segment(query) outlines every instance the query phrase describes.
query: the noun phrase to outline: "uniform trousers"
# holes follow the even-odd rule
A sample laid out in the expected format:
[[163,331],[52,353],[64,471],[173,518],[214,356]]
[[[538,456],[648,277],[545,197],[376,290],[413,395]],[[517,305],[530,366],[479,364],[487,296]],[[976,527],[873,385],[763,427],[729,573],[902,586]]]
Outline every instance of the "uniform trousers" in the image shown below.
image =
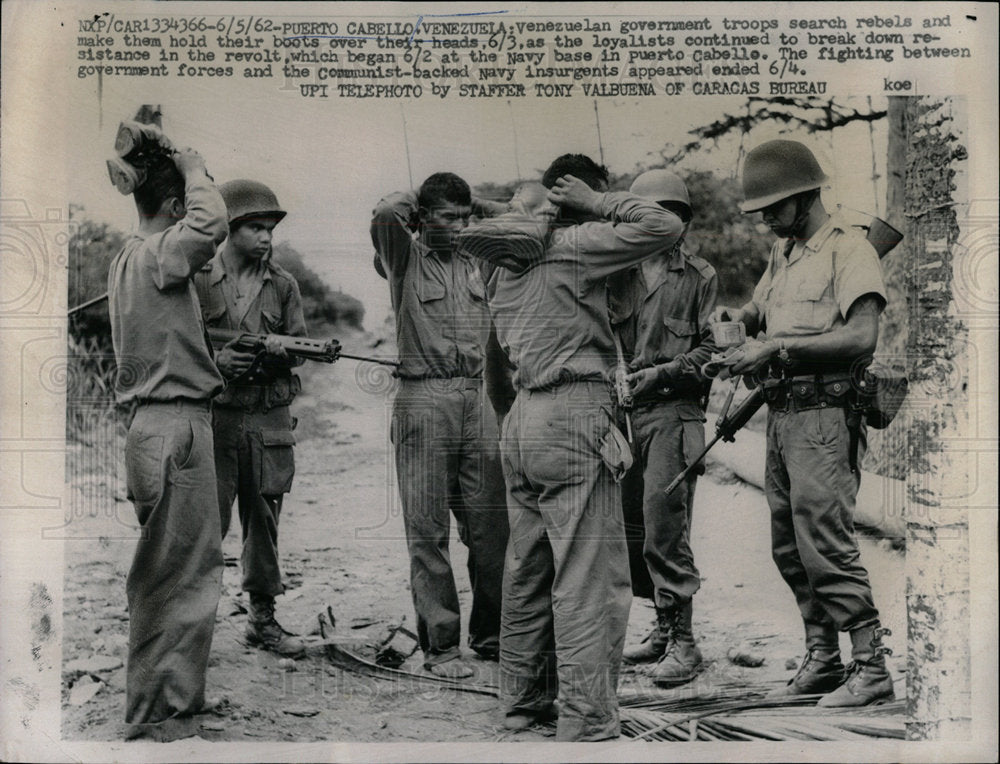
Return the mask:
[[609,392],[604,382],[564,384],[553,391],[520,390],[505,422],[501,447],[507,489],[511,531],[504,574],[503,615],[501,629],[501,694],[507,713],[543,714],[559,700],[557,740],[598,740],[616,737],[620,732],[616,691],[631,598],[630,583],[619,488],[600,455],[601,442],[611,425]]
[[127,737],[149,736],[164,739],[194,732],[180,730],[204,704],[205,678],[222,581],[223,563],[209,402],[177,402],[140,404],[128,433],[125,452],[128,494],[134,505],[141,532],[127,580],[129,615],[129,640],[126,698]]
[[394,402],[391,431],[411,569],[411,590],[417,618],[417,636],[428,667],[460,656],[460,606],[449,553],[450,515],[454,513],[460,539],[468,547],[468,568],[472,593],[472,606],[469,622],[469,646],[481,655],[495,657],[499,649],[500,605],[504,553],[509,532],[503,479],[500,463],[496,417],[477,378],[403,380]]
[[704,447],[704,413],[696,401],[677,400],[637,406],[632,414],[640,472],[644,531],[643,555],[652,584],[655,607],[664,609],[679,607],[689,602],[700,586],[700,577],[690,545],[690,535],[696,476],[694,472],[668,496],[664,490],[682,470],[696,458]]
[[228,533],[234,500],[237,501],[242,537],[242,588],[250,593],[274,597],[284,592],[278,548],[278,527],[283,494],[290,490],[294,471],[292,424],[289,406],[279,406],[266,411],[248,411],[216,405],[213,418],[215,461],[218,484],[218,495],[223,537]]
[[[849,464],[850,436],[842,407],[824,407],[797,411],[768,409],[765,490],[771,513],[772,556],[782,576],[794,593],[804,622],[808,647],[836,647],[837,632],[857,629],[879,620],[866,569],[862,566],[853,527],[853,517],[861,473],[852,473]],[[861,424],[858,461],[864,452],[865,434]]]

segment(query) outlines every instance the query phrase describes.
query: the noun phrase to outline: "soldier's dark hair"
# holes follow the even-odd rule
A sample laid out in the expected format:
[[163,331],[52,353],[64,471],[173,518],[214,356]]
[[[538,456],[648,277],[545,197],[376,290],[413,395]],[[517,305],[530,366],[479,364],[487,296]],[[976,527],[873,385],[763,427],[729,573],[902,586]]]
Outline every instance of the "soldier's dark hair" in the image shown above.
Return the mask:
[[582,154],[564,154],[553,161],[543,175],[542,182],[545,187],[551,189],[558,178],[567,175],[572,175],[580,179],[595,191],[603,190],[609,182],[609,176],[607,168],[594,162],[590,157]]
[[172,197],[176,197],[183,202],[185,195],[185,180],[170,158],[165,158],[149,168],[146,181],[134,191],[133,195],[140,213],[145,216],[153,216],[157,214],[163,202]]
[[467,182],[453,173],[443,172],[433,174],[424,181],[418,192],[418,205],[429,210],[442,203],[450,203],[460,205],[471,205],[471,192]]

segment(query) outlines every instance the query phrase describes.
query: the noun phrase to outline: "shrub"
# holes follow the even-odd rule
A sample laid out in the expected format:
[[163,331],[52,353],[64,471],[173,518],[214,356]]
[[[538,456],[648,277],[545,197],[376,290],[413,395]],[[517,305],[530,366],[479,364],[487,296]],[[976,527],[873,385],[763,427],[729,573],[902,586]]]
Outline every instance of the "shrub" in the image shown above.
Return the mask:
[[303,309],[306,321],[309,326],[325,323],[334,324],[338,323],[361,329],[364,315],[364,306],[359,300],[342,292],[333,290],[323,282],[321,278],[303,262],[301,254],[285,241],[275,247],[273,254],[276,263],[289,272],[297,281],[302,295]]

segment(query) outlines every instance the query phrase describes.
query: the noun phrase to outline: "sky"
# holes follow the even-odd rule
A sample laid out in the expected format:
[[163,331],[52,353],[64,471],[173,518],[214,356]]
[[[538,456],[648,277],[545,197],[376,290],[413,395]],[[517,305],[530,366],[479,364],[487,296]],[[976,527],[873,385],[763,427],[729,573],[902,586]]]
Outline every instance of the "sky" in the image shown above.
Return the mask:
[[[361,299],[367,307],[366,328],[374,328],[386,315],[389,303],[386,284],[373,276],[368,225],[373,205],[385,194],[417,184],[433,172],[452,171],[474,184],[539,176],[552,159],[566,152],[582,152],[603,160],[612,172],[625,173],[657,161],[664,145],[688,142],[690,129],[745,108],[745,100],[737,97],[598,99],[582,98],[466,99],[427,97],[407,100],[355,99],[305,99],[295,90],[282,90],[280,81],[198,78],[193,80],[106,78],[100,84],[96,78],[65,78],[67,112],[75,126],[62,134],[69,158],[69,201],[83,205],[88,215],[129,231],[135,226],[134,204],[111,187],[103,162],[111,154],[118,122],[131,117],[141,103],[161,105],[164,130],[175,144],[191,146],[201,152],[214,179],[220,183],[237,178],[252,178],[270,185],[289,214],[276,231],[275,242],[289,241],[328,283]],[[834,182],[826,197],[865,212],[877,211],[872,181],[871,142],[875,142],[880,174],[884,176],[885,134],[884,119],[871,137],[865,124],[819,136],[795,135],[809,144]],[[709,169],[724,177],[736,174],[740,147],[736,136],[682,160],[679,169]],[[779,125],[763,125],[744,138],[744,150],[778,135]],[[878,194],[884,199],[884,178],[878,183]],[[885,100],[875,98],[874,107],[884,108]],[[863,99],[854,106],[868,108]]]

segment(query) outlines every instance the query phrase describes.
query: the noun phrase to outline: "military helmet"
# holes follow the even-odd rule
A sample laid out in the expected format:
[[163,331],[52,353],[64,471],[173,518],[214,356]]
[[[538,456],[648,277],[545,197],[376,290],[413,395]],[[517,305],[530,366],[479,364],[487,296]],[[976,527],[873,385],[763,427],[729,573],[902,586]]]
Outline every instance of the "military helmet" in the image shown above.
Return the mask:
[[787,140],[772,140],[758,146],[748,153],[744,162],[742,179],[745,201],[740,204],[741,212],[748,213],[758,211],[795,194],[819,188],[828,180],[812,152],[803,143]]
[[633,182],[630,189],[631,193],[649,200],[657,202],[676,202],[686,207],[688,220],[693,215],[688,191],[684,182],[677,174],[665,169],[653,169],[640,174]]
[[229,225],[243,220],[252,218],[279,221],[285,217],[286,211],[282,210],[275,195],[270,188],[262,183],[250,180],[240,179],[222,184],[219,188],[227,207]]

